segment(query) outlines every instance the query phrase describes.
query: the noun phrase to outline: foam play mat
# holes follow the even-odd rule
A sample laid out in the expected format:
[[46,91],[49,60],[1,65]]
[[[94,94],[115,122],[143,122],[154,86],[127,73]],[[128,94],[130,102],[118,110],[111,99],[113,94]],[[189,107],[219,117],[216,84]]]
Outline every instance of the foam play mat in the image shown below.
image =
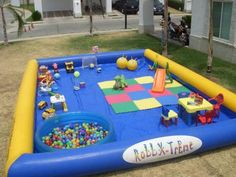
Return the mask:
[[178,105],[178,94],[184,92],[190,92],[190,90],[175,80],[166,83],[164,92],[160,93],[156,93],[151,90],[153,83],[153,76],[142,76],[144,77],[139,77],[132,79],[127,79],[126,82],[129,85],[123,90],[117,90],[113,89],[115,82],[114,80],[108,81],[99,82],[98,85],[104,94],[107,102],[113,109],[115,113],[122,113],[136,111],[156,108],[160,107],[164,105]]

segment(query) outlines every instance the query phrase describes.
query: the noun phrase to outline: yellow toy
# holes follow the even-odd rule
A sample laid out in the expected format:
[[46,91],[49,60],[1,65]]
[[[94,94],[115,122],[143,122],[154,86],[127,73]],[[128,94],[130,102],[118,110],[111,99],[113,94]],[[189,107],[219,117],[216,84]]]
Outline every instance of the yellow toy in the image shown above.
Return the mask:
[[138,65],[137,61],[134,59],[130,59],[127,64],[127,68],[132,71],[136,70]]
[[127,62],[128,62],[126,58],[125,57],[121,57],[117,59],[116,63],[118,68],[123,69],[125,69],[127,66]]

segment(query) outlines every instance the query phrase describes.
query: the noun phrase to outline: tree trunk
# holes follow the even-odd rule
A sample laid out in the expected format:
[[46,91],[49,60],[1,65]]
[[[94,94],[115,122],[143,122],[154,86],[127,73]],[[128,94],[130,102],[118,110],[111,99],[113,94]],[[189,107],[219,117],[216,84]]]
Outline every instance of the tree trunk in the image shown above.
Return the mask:
[[4,45],[8,45],[8,39],[6,25],[5,15],[4,14],[3,8],[1,5],[0,9],[2,18],[3,28],[4,41]]
[[93,17],[92,4],[92,0],[89,0],[89,6],[90,14],[89,12],[90,20],[90,34],[93,35]]
[[169,55],[168,54],[167,48],[168,34],[168,0],[164,0],[164,30],[163,28],[164,32],[163,30],[164,36],[163,45],[163,49],[162,54],[165,56]]
[[207,68],[207,72],[210,73],[212,72],[212,68],[213,52],[213,18],[212,20],[213,16],[213,0],[209,0],[209,24],[208,39],[208,55]]

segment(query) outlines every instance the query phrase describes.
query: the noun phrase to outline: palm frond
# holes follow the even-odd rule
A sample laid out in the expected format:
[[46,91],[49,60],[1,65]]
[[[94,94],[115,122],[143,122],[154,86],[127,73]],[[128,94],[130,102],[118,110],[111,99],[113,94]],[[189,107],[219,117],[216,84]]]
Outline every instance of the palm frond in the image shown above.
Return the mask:
[[20,12],[20,10],[15,8],[10,5],[6,6],[6,8],[10,11],[8,12],[12,13],[15,19],[18,23],[18,36],[20,36],[22,34],[24,25],[25,24],[22,18],[22,12]]
[[0,6],[2,6],[2,7],[9,2],[6,2],[9,0],[0,0]]

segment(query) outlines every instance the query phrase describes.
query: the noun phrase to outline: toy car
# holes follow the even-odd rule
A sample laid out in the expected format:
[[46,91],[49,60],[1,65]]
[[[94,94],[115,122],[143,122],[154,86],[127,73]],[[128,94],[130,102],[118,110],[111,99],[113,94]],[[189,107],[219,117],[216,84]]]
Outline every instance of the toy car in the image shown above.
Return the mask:
[[47,108],[47,104],[48,105],[46,101],[40,101],[38,104],[38,108],[41,110],[45,108],[46,106]]
[[47,119],[54,116],[55,114],[55,109],[51,108],[48,109],[47,109],[42,113],[42,117],[43,119]]
[[74,65],[72,61],[70,62],[65,62],[65,66],[67,73],[73,73],[74,71]]

